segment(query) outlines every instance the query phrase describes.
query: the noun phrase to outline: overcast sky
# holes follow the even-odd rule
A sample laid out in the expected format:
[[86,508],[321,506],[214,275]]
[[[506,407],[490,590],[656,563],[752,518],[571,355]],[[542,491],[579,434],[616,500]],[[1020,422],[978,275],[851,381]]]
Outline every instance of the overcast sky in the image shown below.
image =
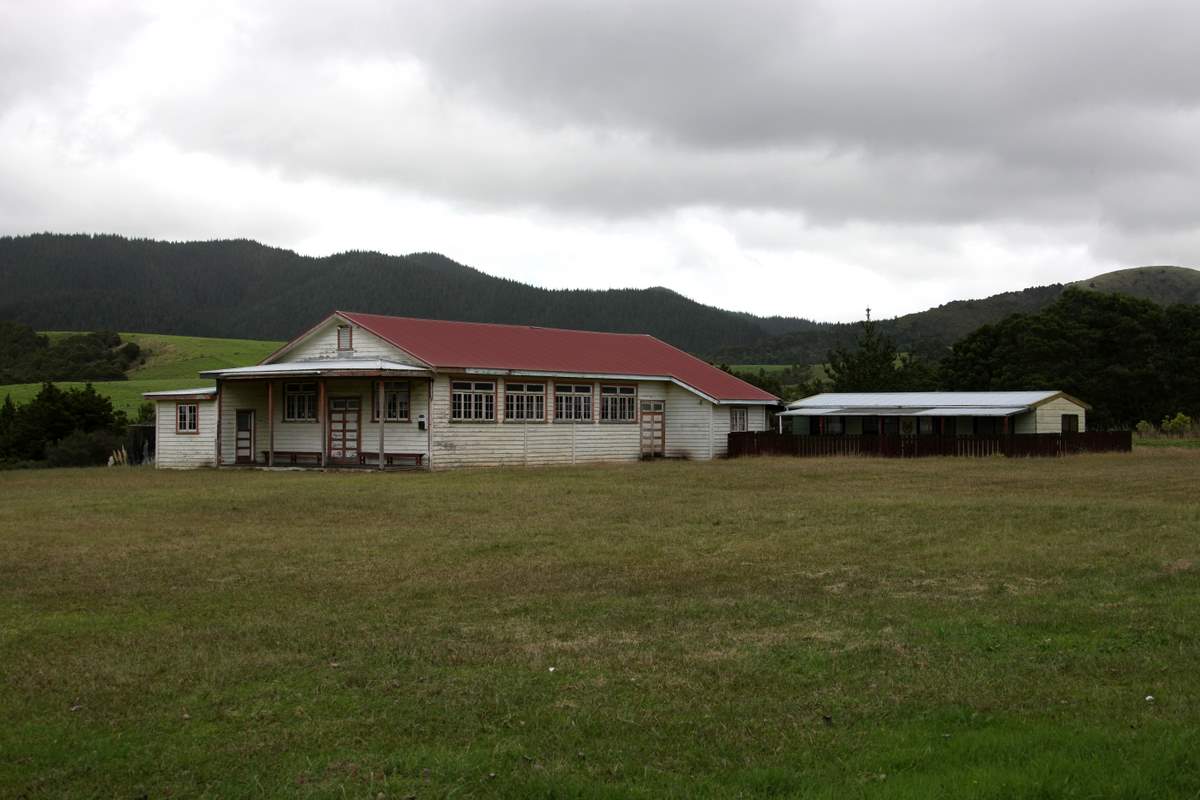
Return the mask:
[[681,2],[397,2],[155,3],[0,0],[0,233],[88,231],[170,239],[250,238],[317,256],[348,249],[438,252],[486,271],[549,287],[665,286],[721,307],[830,320],[857,319],[867,304],[884,317],[952,300],[1077,278],[1120,267],[1150,264],[1200,265],[1200,2],[945,1]]

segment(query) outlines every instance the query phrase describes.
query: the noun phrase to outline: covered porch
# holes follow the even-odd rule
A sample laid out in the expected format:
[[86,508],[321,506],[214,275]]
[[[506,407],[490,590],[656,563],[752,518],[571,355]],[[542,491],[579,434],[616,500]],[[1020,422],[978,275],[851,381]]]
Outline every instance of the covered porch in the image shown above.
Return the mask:
[[430,428],[433,373],[422,367],[379,359],[321,359],[208,371],[200,374],[216,379],[218,466],[361,469],[409,469],[430,467]]

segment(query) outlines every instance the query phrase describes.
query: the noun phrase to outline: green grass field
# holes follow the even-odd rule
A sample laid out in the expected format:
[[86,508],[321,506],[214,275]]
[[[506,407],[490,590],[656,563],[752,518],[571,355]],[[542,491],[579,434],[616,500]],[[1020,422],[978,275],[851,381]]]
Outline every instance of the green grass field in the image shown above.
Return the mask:
[[730,367],[733,371],[757,373],[761,370],[771,374],[785,371],[790,369],[790,365],[770,364],[737,364]]
[[1135,435],[1133,439],[1135,447],[1166,448],[1200,448],[1200,436],[1193,435],[1185,437],[1155,436],[1145,436]]
[[909,798],[1196,797],[1200,789],[1200,506],[1194,493],[1200,450],[1165,449],[1061,459],[772,459],[456,473],[158,472],[141,468],[0,472],[0,794],[15,797],[174,797]]
[[[281,342],[161,335],[157,334],[121,333],[122,340],[136,342],[147,356],[146,362],[129,372],[129,380],[97,382],[93,384],[98,392],[111,398],[115,407],[134,417],[143,399],[142,392],[213,385],[213,381],[200,378],[197,373],[204,370],[255,364],[280,346]],[[8,393],[16,403],[29,402],[41,388],[41,383],[0,385],[0,400]],[[84,382],[56,382],[61,388],[82,387]],[[70,332],[45,332],[52,338],[64,336]]]
[[[760,370],[765,371],[768,375],[782,373],[791,369],[791,365],[769,364],[739,364],[730,366],[733,371],[746,373],[757,374]],[[807,365],[810,370],[810,378],[814,380],[829,381],[829,376],[826,370],[827,364],[817,364]]]

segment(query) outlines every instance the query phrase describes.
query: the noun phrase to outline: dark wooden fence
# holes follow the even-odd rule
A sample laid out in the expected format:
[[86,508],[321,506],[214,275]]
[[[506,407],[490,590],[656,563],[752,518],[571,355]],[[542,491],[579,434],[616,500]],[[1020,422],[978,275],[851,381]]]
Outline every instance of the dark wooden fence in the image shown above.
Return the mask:
[[1133,435],[1129,431],[1050,434],[1019,434],[990,436],[872,435],[803,436],[765,431],[729,433],[728,438],[728,457],[751,455],[786,455],[807,457],[836,456],[922,457],[927,456],[1055,456],[1091,452],[1131,452]]

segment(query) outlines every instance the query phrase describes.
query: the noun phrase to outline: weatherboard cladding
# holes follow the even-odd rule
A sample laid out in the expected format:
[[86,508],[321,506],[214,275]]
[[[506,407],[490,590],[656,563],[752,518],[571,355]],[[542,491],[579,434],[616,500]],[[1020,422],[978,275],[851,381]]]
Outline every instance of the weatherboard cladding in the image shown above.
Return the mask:
[[605,333],[525,326],[431,320],[336,311],[335,315],[363,328],[438,370],[472,369],[543,373],[641,376],[674,379],[720,402],[775,402],[778,398],[651,336],[639,334]]

